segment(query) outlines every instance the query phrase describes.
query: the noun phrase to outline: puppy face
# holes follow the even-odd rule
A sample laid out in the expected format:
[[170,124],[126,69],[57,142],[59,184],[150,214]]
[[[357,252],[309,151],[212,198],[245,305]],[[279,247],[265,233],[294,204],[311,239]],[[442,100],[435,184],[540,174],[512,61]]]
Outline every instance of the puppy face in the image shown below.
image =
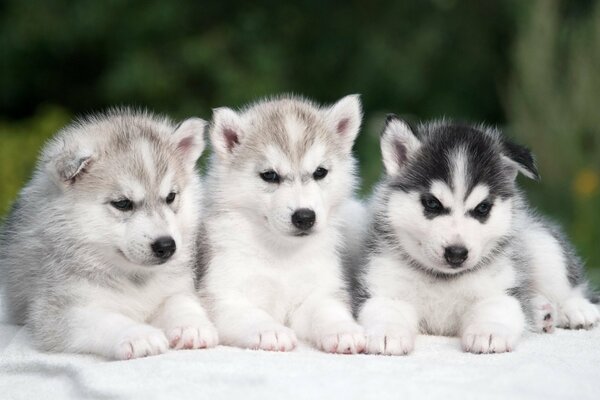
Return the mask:
[[229,109],[218,109],[215,114],[211,140],[217,156],[215,161],[219,170],[221,201],[239,210],[275,235],[283,237],[303,237],[317,234],[325,228],[341,203],[351,195],[354,185],[354,162],[351,156],[351,148],[360,125],[360,104],[355,96],[342,99],[333,107],[321,109],[307,102],[293,99],[284,99],[259,103],[240,115]]
[[202,150],[204,122],[200,120],[188,120],[177,129],[150,121],[134,119],[117,123],[110,120],[100,126],[90,127],[107,139],[99,142],[84,140],[71,144],[58,155],[57,161],[53,164],[66,204],[69,204],[68,217],[77,228],[83,242],[95,244],[111,261],[125,265],[152,266],[178,260],[178,250],[190,240],[191,227],[196,217],[197,189],[194,176],[194,165]]
[[417,139],[408,126],[401,121],[394,119],[388,123],[382,139],[382,150],[389,178],[390,191],[386,208],[387,218],[401,247],[417,266],[436,274],[454,275],[487,263],[502,246],[511,232],[516,173],[521,167],[530,174],[534,174],[505,154],[509,152],[494,133],[484,132],[470,127],[447,125],[434,125],[422,140]]

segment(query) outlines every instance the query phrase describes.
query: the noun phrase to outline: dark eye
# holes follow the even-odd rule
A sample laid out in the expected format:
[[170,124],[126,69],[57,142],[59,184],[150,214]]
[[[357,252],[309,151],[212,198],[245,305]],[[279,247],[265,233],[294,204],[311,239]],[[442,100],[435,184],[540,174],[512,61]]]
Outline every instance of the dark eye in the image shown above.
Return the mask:
[[280,177],[276,172],[272,170],[270,170],[260,173],[260,177],[266,182],[271,183],[279,183],[280,181]]
[[429,195],[427,196],[423,196],[421,200],[422,204],[426,211],[430,212],[431,213],[440,213],[444,208],[438,199],[433,196]]
[[490,212],[493,204],[486,200],[485,200],[478,204],[473,211],[476,216],[482,217],[486,217]]
[[167,204],[171,204],[175,200],[176,194],[175,192],[170,192],[166,198],[165,200]]
[[133,202],[130,200],[125,198],[117,201],[112,201],[110,204],[115,208],[119,210],[124,212],[127,211],[131,211],[133,208]]
[[313,176],[315,180],[318,180],[323,179],[328,174],[328,170],[322,167],[319,167],[314,171]]

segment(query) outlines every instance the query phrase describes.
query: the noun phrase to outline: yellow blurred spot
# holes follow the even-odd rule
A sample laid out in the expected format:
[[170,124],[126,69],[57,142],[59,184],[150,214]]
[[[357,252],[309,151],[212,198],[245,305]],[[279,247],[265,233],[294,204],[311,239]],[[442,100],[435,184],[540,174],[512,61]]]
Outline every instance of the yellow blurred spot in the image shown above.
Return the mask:
[[600,179],[597,172],[593,170],[589,169],[582,169],[577,175],[574,181],[573,187],[575,192],[577,196],[583,198],[588,197],[592,195],[597,191],[600,186]]

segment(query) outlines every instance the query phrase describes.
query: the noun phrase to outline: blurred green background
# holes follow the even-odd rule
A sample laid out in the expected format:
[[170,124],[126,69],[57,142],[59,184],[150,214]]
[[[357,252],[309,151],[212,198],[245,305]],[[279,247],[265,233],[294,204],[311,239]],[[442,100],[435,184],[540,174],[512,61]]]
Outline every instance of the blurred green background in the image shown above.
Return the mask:
[[20,187],[29,177],[42,143],[73,117],[115,105],[136,105],[179,118],[195,115],[208,119],[214,106],[240,106],[259,97],[285,92],[300,93],[321,102],[331,102],[348,93],[361,93],[366,115],[365,126],[356,146],[362,170],[365,195],[382,171],[377,140],[385,112],[395,112],[415,121],[443,116],[470,121],[484,121],[502,127],[509,135],[534,149],[543,179],[541,183],[523,182],[534,205],[563,224],[586,260],[595,283],[600,283],[600,2],[589,0],[486,1],[474,0],[351,1],[341,2],[310,0],[296,2],[268,1],[199,2],[195,1],[125,1],[3,0],[0,4],[1,69],[0,90],[0,216],[5,214]]

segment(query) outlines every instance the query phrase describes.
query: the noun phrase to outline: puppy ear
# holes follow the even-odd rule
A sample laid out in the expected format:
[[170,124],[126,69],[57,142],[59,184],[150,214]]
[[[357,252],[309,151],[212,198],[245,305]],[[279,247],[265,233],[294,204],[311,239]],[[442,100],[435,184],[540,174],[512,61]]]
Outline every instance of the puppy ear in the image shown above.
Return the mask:
[[389,114],[386,119],[386,124],[381,136],[381,150],[384,165],[387,175],[395,175],[401,172],[404,167],[411,156],[420,148],[421,144],[408,124],[393,114]]
[[213,121],[210,133],[210,138],[213,149],[218,156],[223,159],[228,159],[239,145],[243,139],[245,133],[243,126],[243,122],[240,116],[230,108],[222,107],[213,110]]
[[89,169],[93,161],[93,157],[89,154],[82,153],[78,154],[74,152],[68,151],[59,156],[49,163],[50,171],[51,174],[58,183],[67,186],[72,185],[77,181],[81,179]]
[[520,172],[527,177],[534,180],[539,181],[541,177],[540,176],[535,163],[535,159],[531,151],[525,147],[508,141],[504,141],[503,146],[503,158],[509,172],[516,178],[518,172]]
[[170,139],[175,144],[177,151],[190,169],[194,168],[205,147],[204,133],[207,122],[199,118],[188,118],[177,126]]
[[351,151],[354,141],[359,132],[362,118],[362,108],[359,95],[349,95],[344,97],[325,111],[326,115],[326,121],[332,131],[336,133],[341,139],[346,151]]

